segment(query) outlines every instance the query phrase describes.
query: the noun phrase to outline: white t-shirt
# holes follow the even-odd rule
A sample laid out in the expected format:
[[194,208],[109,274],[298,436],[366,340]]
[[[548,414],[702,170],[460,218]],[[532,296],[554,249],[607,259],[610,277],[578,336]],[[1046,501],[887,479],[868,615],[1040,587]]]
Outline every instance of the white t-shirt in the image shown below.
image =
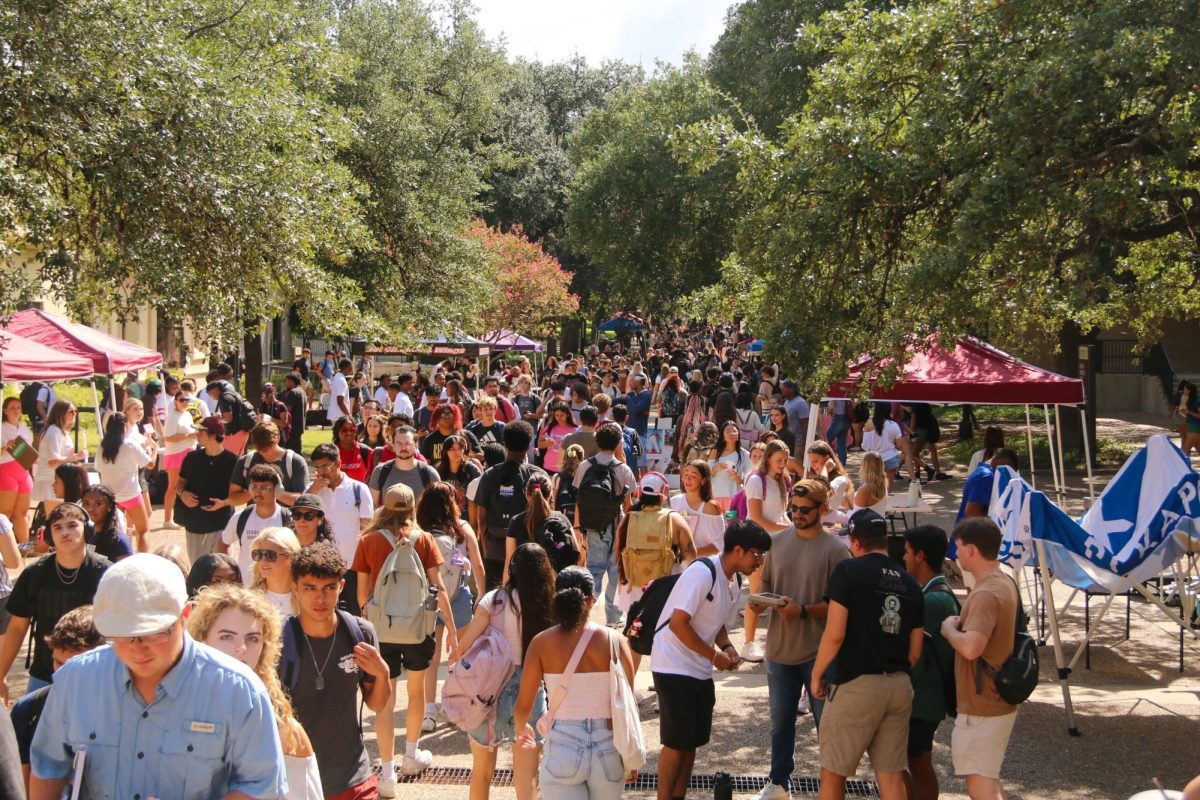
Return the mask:
[[983,461],[985,450],[981,449],[974,452],[969,463],[968,469],[967,471],[969,476],[975,469]]
[[504,590],[497,589],[486,593],[480,600],[478,605],[491,613],[490,625],[498,629],[504,636],[514,660],[515,665],[520,666],[522,662],[522,647],[519,614],[519,593],[515,589],[512,594],[513,603],[508,603],[506,596],[503,608],[496,609],[494,602],[497,593],[505,594]]
[[885,462],[900,454],[894,442],[902,436],[901,429],[895,421],[888,420],[881,431],[865,431],[863,435],[863,450],[876,451]]
[[[697,560],[710,561],[716,571],[716,581],[714,586],[711,572],[698,562],[690,565],[682,573],[665,604],[660,617],[660,624],[669,620],[676,609],[690,613],[690,625],[704,643],[712,644],[729,616],[737,597],[738,589],[735,582],[725,580],[719,555]],[[713,669],[711,661],[684,646],[667,625],[654,637],[651,661],[652,672],[682,675],[700,680],[711,679]],[[710,591],[713,599],[707,600]]]
[[465,499],[471,502],[475,502],[478,488],[482,475],[473,479],[467,485],[465,492]]
[[763,501],[763,518],[781,524],[789,524],[786,509],[787,498],[782,495],[777,480],[764,476],[760,473],[753,473],[747,477],[744,488],[747,500],[757,499]]
[[[195,432],[195,425],[191,414],[186,408],[181,411],[172,404],[172,408],[167,413],[164,428],[164,436],[171,436]],[[168,455],[189,451],[196,446],[196,439],[187,439],[166,443],[164,452]]]
[[379,405],[382,410],[387,411],[390,405],[390,401],[387,389],[381,385],[381,386],[376,389],[372,397]]
[[727,453],[715,460],[708,461],[712,477],[712,489],[714,497],[727,497],[731,498],[737,494],[741,487],[737,480],[725,469],[720,465],[727,465],[744,480],[751,470],[751,460],[748,451],[742,449],[736,453]]
[[11,454],[3,451],[2,448],[19,436],[30,446],[34,446],[34,438],[28,427],[22,421],[14,425],[8,422],[4,422],[0,424],[0,464],[6,463],[14,460]]
[[[335,542],[347,564],[352,564],[359,540],[361,529],[361,520],[371,518],[374,512],[371,490],[364,484],[344,475],[336,489],[325,488],[316,493],[324,507],[327,520]],[[355,487],[357,483],[358,502],[356,506]]]
[[204,410],[204,416],[211,416],[215,414],[216,402],[204,391],[199,391],[196,396]]
[[411,399],[405,392],[401,391],[397,395],[390,410],[391,414],[401,414],[411,418],[415,416],[415,410]]
[[230,518],[222,534],[221,541],[230,547],[238,546],[238,561],[244,584],[249,587],[253,581],[251,551],[250,545],[261,531],[271,527],[279,527],[283,524],[281,508],[277,503],[274,512],[267,518],[260,517],[255,506],[249,506],[250,511],[243,534],[239,543],[237,524],[243,512],[239,511]]
[[276,593],[266,588],[265,592],[266,598],[272,607],[276,609],[282,617],[292,616],[295,612],[292,603],[292,593]]
[[114,462],[109,462],[102,455],[96,459],[100,482],[109,486],[114,492],[118,503],[133,499],[142,495],[137,471],[150,463],[150,457],[142,446],[127,438],[122,444]]
[[691,531],[695,547],[698,551],[710,545],[715,545],[719,551],[723,551],[725,527],[725,521],[723,515],[702,513],[702,509],[694,509],[689,504],[686,494],[680,493],[671,497],[669,501],[670,508],[683,516]]
[[330,383],[329,404],[327,410],[327,418],[330,423],[334,422],[344,414],[336,399],[340,396],[344,398],[346,408],[350,408],[348,382],[344,375],[339,372],[334,375]]

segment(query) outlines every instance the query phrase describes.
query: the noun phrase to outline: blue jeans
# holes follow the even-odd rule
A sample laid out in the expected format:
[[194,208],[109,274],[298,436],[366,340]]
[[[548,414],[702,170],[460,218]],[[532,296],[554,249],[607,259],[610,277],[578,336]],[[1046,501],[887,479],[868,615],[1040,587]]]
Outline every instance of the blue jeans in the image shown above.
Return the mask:
[[834,416],[827,431],[827,436],[830,443],[834,445],[840,462],[844,465],[847,458],[847,435],[850,431],[851,427],[850,419],[846,416]]
[[41,688],[51,685],[51,683],[40,678],[32,676],[30,676],[26,688],[26,695],[35,691]]
[[617,587],[617,566],[613,553],[615,541],[615,522],[602,532],[587,530],[587,552],[586,567],[593,577],[595,585],[595,595],[598,599],[601,593],[603,579],[607,574],[608,580],[604,590],[606,623],[611,624],[619,623],[622,617],[622,612],[615,602]]
[[811,680],[815,660],[795,665],[788,665],[766,660],[767,670],[771,735],[771,762],[769,782],[790,789],[790,777],[795,767],[795,728],[797,717],[797,709],[802,689],[807,689],[815,722],[819,728],[823,702],[812,696]]
[[546,738],[539,774],[541,796],[546,800],[620,800],[624,786],[624,770],[621,757],[613,745],[613,733],[607,719],[555,720]]

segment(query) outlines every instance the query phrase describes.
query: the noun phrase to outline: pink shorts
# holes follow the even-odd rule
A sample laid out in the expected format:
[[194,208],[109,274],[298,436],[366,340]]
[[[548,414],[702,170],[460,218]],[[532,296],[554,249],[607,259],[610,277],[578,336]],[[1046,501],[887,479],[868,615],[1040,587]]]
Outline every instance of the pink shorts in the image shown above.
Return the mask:
[[243,453],[248,439],[249,433],[245,431],[231,434],[226,434],[222,443],[224,449],[239,456]]
[[162,458],[162,468],[169,471],[180,469],[186,456],[190,451],[184,451],[172,454],[164,454]]
[[135,497],[128,500],[118,502],[119,507],[126,510],[137,507],[142,507],[143,503],[143,499],[141,495]]
[[19,494],[29,494],[32,490],[33,482],[30,474],[16,459],[0,464],[0,492],[15,492]]

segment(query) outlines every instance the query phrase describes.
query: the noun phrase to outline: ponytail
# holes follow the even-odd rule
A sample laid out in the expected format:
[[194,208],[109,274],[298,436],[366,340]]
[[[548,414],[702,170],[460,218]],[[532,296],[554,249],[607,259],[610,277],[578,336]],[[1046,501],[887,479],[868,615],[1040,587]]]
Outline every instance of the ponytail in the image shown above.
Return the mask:
[[[536,531],[538,531],[552,513],[548,498],[542,489],[544,485],[541,481],[528,484],[527,491],[529,495],[527,506],[525,525],[528,541],[534,541]],[[544,487],[548,490],[548,486]]]

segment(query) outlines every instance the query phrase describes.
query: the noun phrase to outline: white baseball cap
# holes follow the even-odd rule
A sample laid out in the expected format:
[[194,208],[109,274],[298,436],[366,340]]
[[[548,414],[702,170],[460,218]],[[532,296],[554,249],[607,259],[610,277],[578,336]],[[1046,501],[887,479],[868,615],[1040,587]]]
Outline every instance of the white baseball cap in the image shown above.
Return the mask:
[[102,577],[95,595],[93,605],[93,618],[96,629],[106,637],[123,637],[142,636],[163,631],[181,617],[187,600],[185,580],[179,567],[171,561],[151,553],[140,553],[125,558],[109,568]]

